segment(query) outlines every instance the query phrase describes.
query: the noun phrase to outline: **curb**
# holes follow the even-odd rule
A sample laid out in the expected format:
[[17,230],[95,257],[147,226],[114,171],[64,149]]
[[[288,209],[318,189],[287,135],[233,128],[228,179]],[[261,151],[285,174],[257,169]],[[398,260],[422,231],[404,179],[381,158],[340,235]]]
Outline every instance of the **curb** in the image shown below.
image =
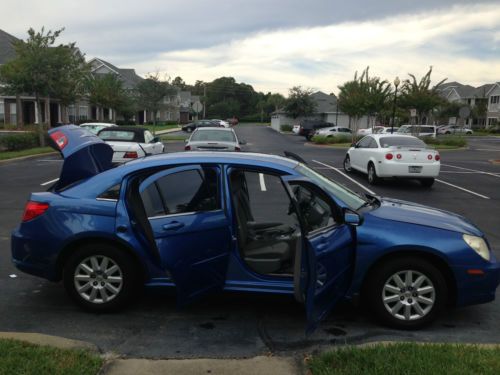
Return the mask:
[[48,346],[57,348],[62,349],[82,349],[91,351],[95,353],[99,353],[99,350],[97,346],[91,343],[83,341],[70,339],[65,338],[56,336],[35,333],[13,332],[0,332],[0,339],[12,339],[26,342],[37,345],[44,346]]
[[0,160],[0,164],[5,163],[22,160],[34,158],[42,156],[58,154],[58,152],[56,151],[52,151],[50,152],[42,153],[13,158],[2,160]]
[[158,131],[155,132],[155,136],[157,135],[161,135],[170,133],[180,131],[183,129],[180,127],[177,128],[168,129],[164,130]]

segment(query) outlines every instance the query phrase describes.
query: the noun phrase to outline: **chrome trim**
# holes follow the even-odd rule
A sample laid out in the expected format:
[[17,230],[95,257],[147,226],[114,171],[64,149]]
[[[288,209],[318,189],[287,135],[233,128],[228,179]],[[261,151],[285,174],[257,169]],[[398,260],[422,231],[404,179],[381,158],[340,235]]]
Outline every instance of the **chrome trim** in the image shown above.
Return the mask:
[[118,199],[104,198],[97,197],[96,200],[101,201],[117,202],[118,202]]

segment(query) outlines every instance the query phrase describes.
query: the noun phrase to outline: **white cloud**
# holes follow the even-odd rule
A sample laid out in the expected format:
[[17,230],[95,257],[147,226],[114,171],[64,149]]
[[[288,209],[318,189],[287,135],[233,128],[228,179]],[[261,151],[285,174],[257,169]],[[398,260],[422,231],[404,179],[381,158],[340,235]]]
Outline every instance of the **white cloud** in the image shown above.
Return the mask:
[[[144,73],[157,69],[165,71],[173,76],[181,75],[188,83],[199,79],[208,81],[221,76],[234,76],[237,80],[253,84],[257,90],[286,92],[291,86],[298,85],[320,89],[327,92],[337,91],[337,86],[352,77],[355,70],[363,70],[368,64],[372,73],[391,80],[397,75],[404,79],[408,72],[423,75],[430,65],[434,66],[434,80],[446,78],[472,84],[479,84],[499,80],[494,74],[500,72],[500,56],[482,57],[498,48],[500,25],[500,7],[493,5],[477,5],[473,6],[455,6],[444,11],[392,17],[372,21],[343,23],[335,25],[257,33],[249,37],[202,49],[181,50],[161,54],[157,59],[136,64],[137,71]],[[474,31],[474,37],[484,38],[479,48],[473,40],[464,45],[463,38]]]

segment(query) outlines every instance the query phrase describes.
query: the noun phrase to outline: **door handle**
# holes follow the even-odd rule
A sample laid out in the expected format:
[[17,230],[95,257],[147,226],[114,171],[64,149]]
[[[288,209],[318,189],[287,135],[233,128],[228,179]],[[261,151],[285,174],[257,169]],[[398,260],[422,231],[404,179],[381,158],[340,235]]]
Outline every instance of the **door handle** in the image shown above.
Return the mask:
[[162,226],[163,230],[176,230],[181,228],[185,225],[183,223],[176,221],[175,221],[165,224]]

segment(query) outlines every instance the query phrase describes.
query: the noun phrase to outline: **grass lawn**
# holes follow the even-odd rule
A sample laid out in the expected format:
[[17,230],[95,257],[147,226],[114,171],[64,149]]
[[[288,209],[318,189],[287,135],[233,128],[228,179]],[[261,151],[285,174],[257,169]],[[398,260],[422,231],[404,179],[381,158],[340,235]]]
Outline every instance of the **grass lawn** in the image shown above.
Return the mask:
[[153,128],[156,131],[160,131],[169,129],[178,128],[180,127],[177,125],[155,125],[157,126],[149,125],[148,125],[143,126],[152,132],[153,132]]
[[183,141],[188,138],[189,138],[189,135],[170,135],[166,134],[168,135],[161,135],[160,138],[163,141]]
[[347,347],[320,355],[309,361],[308,365],[313,375],[350,374],[376,375],[403,374],[407,375],[416,374],[431,374],[435,375],[444,374],[479,374],[483,375],[492,374],[500,374],[500,348],[489,348],[470,345],[446,344],[429,344],[399,343],[401,344],[379,345],[368,347]]
[[0,374],[17,374],[58,375],[62,374],[75,375],[97,374],[103,364],[103,360],[98,356],[87,351],[83,350],[66,350],[53,348],[45,346],[39,346],[20,341],[4,339],[0,339]]
[[50,147],[35,147],[37,148],[25,149],[27,150],[13,151],[4,151],[0,152],[0,160],[3,160],[26,156],[41,154],[52,152],[56,151]]

